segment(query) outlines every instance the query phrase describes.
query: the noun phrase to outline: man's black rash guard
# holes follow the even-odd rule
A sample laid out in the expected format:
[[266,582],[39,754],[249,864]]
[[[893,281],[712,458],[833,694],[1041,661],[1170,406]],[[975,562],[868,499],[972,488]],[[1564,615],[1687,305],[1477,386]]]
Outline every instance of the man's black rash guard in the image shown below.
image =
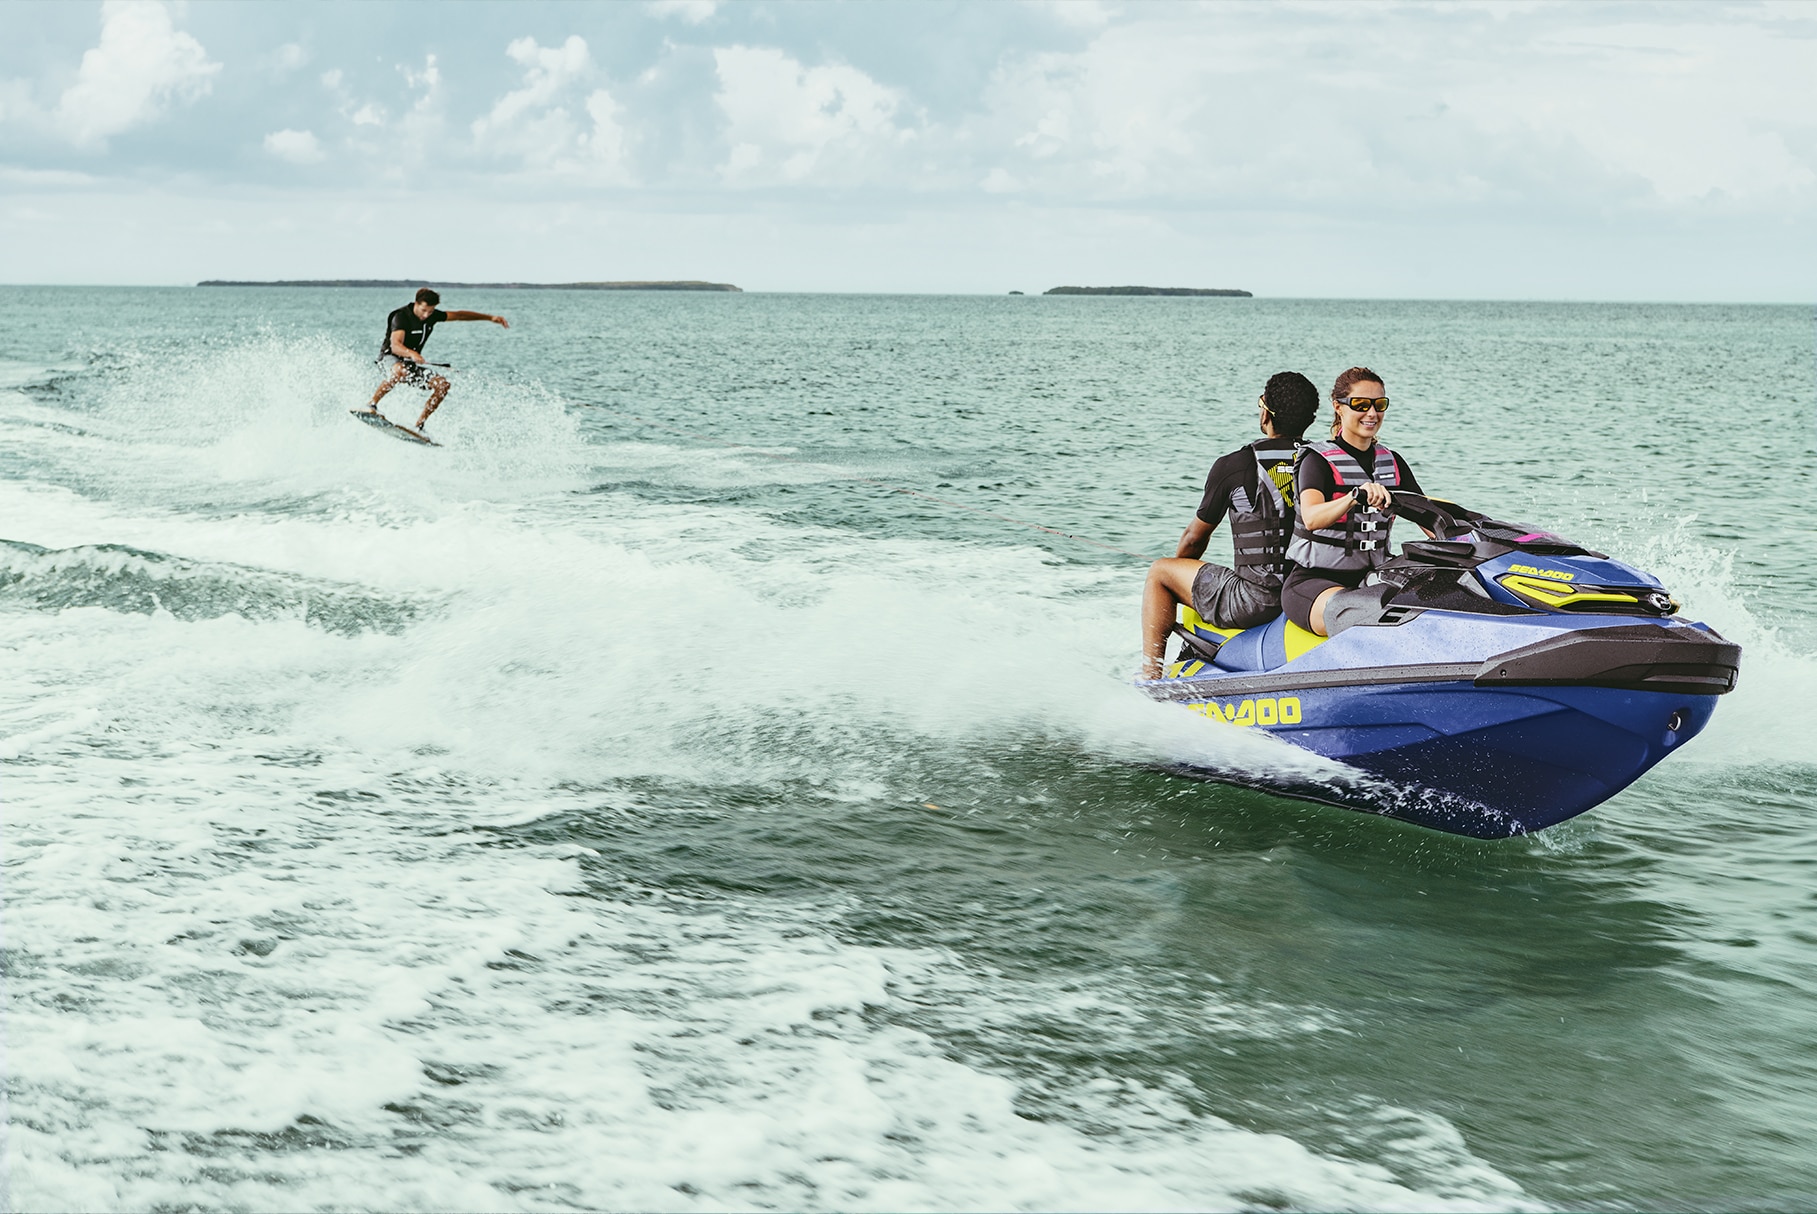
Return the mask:
[[[1316,489],[1329,501],[1340,495],[1329,462],[1309,452],[1301,456],[1296,475],[1296,494]],[[1401,482],[1395,489],[1422,495],[1423,491],[1397,450],[1394,455]],[[1339,438],[1333,440],[1346,451],[1367,471],[1375,467],[1375,454],[1373,445],[1368,450],[1359,450]],[[1345,487],[1341,493],[1348,494],[1352,487]]]
[[391,339],[393,333],[401,331],[404,335],[403,344],[409,349],[420,353],[435,325],[448,319],[447,313],[438,309],[432,311],[427,319],[418,318],[414,311],[414,305],[407,305],[395,310],[388,316],[384,338],[381,347],[381,355],[393,354]]

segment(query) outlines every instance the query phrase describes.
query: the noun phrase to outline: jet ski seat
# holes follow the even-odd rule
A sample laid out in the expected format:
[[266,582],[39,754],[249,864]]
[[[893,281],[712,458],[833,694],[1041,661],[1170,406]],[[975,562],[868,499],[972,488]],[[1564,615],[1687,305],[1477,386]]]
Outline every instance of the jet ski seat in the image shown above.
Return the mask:
[[1282,614],[1264,624],[1243,630],[1219,628],[1207,622],[1189,605],[1182,605],[1180,623],[1176,630],[1193,638],[1180,655],[1182,660],[1168,667],[1165,677],[1188,677],[1203,672],[1208,664],[1224,672],[1260,672],[1272,670],[1298,658],[1328,639],[1300,628]]

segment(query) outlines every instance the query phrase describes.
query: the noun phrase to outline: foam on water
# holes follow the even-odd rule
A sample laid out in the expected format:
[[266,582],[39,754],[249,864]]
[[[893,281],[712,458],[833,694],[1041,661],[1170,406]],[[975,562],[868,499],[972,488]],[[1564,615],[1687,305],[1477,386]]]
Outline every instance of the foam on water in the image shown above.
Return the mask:
[[[582,464],[565,414],[525,424],[521,390],[453,414],[458,418],[506,416],[515,463],[496,455],[486,434],[450,430],[451,452],[479,451],[450,473],[436,454],[380,442],[340,418],[363,373],[359,362],[316,343],[267,339],[227,351],[209,350],[110,385],[96,411],[109,420],[103,452],[82,441],[84,466],[114,504],[8,483],[0,491],[15,526],[75,551],[98,552],[108,538],[165,550],[136,563],[188,570],[200,559],[245,564],[242,597],[273,568],[297,577],[381,588],[395,602],[459,593],[463,606],[420,623],[407,653],[355,682],[379,687],[323,709],[405,749],[452,739],[482,768],[492,764],[487,742],[562,758],[610,750],[601,740],[636,735],[638,774],[677,774],[726,751],[698,745],[700,705],[710,702],[719,739],[751,739],[737,763],[760,762],[772,747],[757,737],[783,712],[858,744],[857,763],[869,762],[855,718],[955,740],[1034,730],[1073,736],[1084,748],[1136,761],[1285,764],[1312,774],[1330,765],[1264,738],[1213,729],[1127,690],[1127,621],[1102,610],[1106,589],[1125,590],[1125,574],[1058,566],[1042,552],[874,540],[854,553],[849,534],[782,525],[747,509],[656,508],[633,497],[588,495],[584,512],[562,501]],[[840,473],[798,464],[752,466],[747,455],[679,452],[659,445],[640,453],[640,477],[685,475],[689,484],[797,483]],[[241,485],[257,494],[226,510],[146,514],[146,496],[166,509],[205,496],[232,504]],[[1039,653],[1006,643],[1035,620],[1043,633]],[[168,485],[148,477],[146,443],[160,443]],[[471,716],[439,722],[423,706],[461,703]],[[544,513],[532,519],[495,501],[528,496]],[[49,594],[80,602],[72,568]],[[274,491],[288,495],[292,510],[262,510]],[[309,385],[309,410],[297,409],[294,384]]]
[[[573,488],[579,468],[576,424],[555,396],[532,385],[501,383],[482,372],[449,371],[468,407],[444,409],[430,426],[448,444],[432,462],[399,443],[374,443],[372,434],[346,415],[370,396],[374,375],[370,363],[319,337],[286,338],[271,334],[222,347],[219,343],[122,356],[72,418],[86,442],[71,446],[56,428],[23,431],[35,446],[56,448],[78,483],[124,504],[155,503],[164,510],[269,508],[275,504],[382,502],[392,510],[433,512],[446,496],[516,501],[525,495]],[[424,397],[418,390],[400,387],[387,396],[381,408],[412,423]],[[72,421],[70,410],[31,405],[15,411],[23,422]]]
[[[922,1033],[874,1023],[906,987],[976,982],[942,955],[850,946],[815,928],[812,907],[698,906],[656,891],[596,900],[572,848],[499,848],[474,823],[560,809],[539,753],[514,764],[511,742],[489,745],[489,778],[370,748],[303,711],[317,688],[397,650],[390,638],[329,636],[295,621],[195,620],[74,608],[54,618],[0,614],[0,647],[24,656],[14,676],[62,729],[40,727],[9,773],[9,1065],[15,1081],[9,1148],[14,1198],[25,1207],[146,1208],[177,1203],[356,1205],[372,1208],[624,1207],[647,1208],[1174,1208],[1245,1204],[1435,1209],[1522,1205],[1519,1192],[1431,1124],[1409,1138],[1398,1168],[1317,1157],[1288,1141],[1190,1114],[1165,1094],[1113,1081],[1064,1094],[1078,1117],[1034,1123],[1018,1112],[1017,1084],[947,1059]],[[459,727],[471,706],[411,700],[429,732]],[[1257,1033],[1279,1011],[1248,1015],[1240,1003],[1218,1010],[1233,1032]],[[1091,1018],[1103,1009],[1074,992],[1072,1013]],[[1021,997],[1052,1010],[1055,994],[1035,988]]]
[[[1117,1131],[1091,1134],[1019,1115],[1015,1085],[948,1060],[919,1034],[865,1024],[901,978],[929,980],[939,960],[853,949],[787,926],[658,906],[594,908],[558,893],[573,880],[536,859],[490,857],[479,873],[471,861],[417,849],[411,865],[373,864],[334,847],[307,860],[339,875],[336,887],[259,877],[211,881],[211,897],[155,915],[80,916],[79,931],[122,934],[138,948],[112,946],[89,968],[97,980],[120,975],[124,950],[150,1006],[91,1007],[81,1032],[51,1038],[46,1016],[14,1024],[14,1051],[32,1069],[31,1118],[14,1122],[14,1189],[31,1204],[49,1194],[93,1208],[142,1208],[176,1203],[356,1205],[365,1208],[1007,1208],[1177,1208],[1264,1203],[1316,1208],[1474,1208],[1523,1204],[1518,1193],[1428,1126],[1408,1147],[1454,1196],[1424,1195],[1396,1184],[1388,1168],[1316,1158],[1290,1142],[1190,1116],[1166,1096],[1110,1082],[1074,1096],[1081,1113]],[[49,856],[44,866],[76,880],[107,875]],[[56,940],[79,969],[80,943]],[[115,866],[114,878],[152,876]]]
[[1704,736],[1684,753],[1700,762],[1740,769],[1764,763],[1810,766],[1809,738],[1817,735],[1817,702],[1807,692],[1817,681],[1817,655],[1805,650],[1781,629],[1760,619],[1748,598],[1738,588],[1733,566],[1734,552],[1695,539],[1692,519],[1646,539],[1631,562],[1653,572],[1683,600],[1683,616],[1705,622],[1742,647],[1743,657],[1736,690],[1724,697]]

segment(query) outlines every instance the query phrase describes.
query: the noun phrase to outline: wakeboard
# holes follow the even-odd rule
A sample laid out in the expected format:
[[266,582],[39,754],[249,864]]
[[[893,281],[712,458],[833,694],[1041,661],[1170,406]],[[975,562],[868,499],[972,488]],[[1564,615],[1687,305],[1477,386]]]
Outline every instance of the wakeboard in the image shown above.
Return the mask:
[[377,412],[359,409],[349,410],[353,416],[378,430],[403,440],[439,448],[438,443],[417,431],[394,423]]

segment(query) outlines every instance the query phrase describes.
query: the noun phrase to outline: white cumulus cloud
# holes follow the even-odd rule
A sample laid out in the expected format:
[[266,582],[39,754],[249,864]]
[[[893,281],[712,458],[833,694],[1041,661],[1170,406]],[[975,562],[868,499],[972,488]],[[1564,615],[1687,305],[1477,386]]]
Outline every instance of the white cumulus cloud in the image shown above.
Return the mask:
[[1486,73],[1455,90],[1450,103],[1487,130],[1518,135],[1535,131],[1569,139],[1606,170],[1644,180],[1658,199],[1669,204],[1690,203],[1719,196],[1734,200],[1812,193],[1817,183],[1817,157],[1802,149],[1817,142],[1817,26],[1806,23],[1802,30],[1709,19],[1698,23],[1622,21],[1618,12],[1614,22],[1540,31],[1529,46],[1544,75],[1544,88],[1516,86],[1512,72]]
[[590,57],[585,39],[573,34],[559,47],[542,47],[530,36],[512,41],[507,48],[506,55],[526,69],[523,85],[499,98],[490,112],[472,123],[473,135],[482,146],[508,147],[536,158],[553,155],[574,138],[574,121],[565,109],[556,104],[557,98],[590,67]]
[[621,166],[626,148],[626,133],[621,121],[622,107],[606,88],[594,88],[582,98],[580,89],[596,74],[585,39],[571,35],[560,46],[544,47],[528,36],[507,45],[506,55],[524,68],[523,83],[498,99],[489,112],[471,124],[474,143],[481,151],[519,157],[526,166],[566,172],[609,172]]
[[718,7],[718,0],[650,0],[645,7],[652,15],[659,17],[675,17],[694,25],[702,24],[714,14]]
[[1284,17],[1281,7],[1225,6],[1145,8],[1112,23],[1076,50],[1005,54],[950,147],[1006,174],[984,178],[987,193],[1013,177],[1034,195],[1135,203],[1151,200],[1421,214],[1438,209],[1665,207],[1705,204],[1786,207],[1817,192],[1817,74],[1801,69],[1817,49],[1817,27],[1776,20],[1743,23],[1690,6],[1653,9],[1464,6],[1440,20],[1410,9],[1385,22],[1381,9],[1315,5],[1317,20]]
[[591,132],[582,136],[581,140],[596,160],[604,164],[616,165],[623,159],[626,142],[625,130],[620,120],[623,109],[607,90],[599,89],[590,94],[585,106],[593,124]]
[[175,28],[168,7],[151,0],[110,0],[102,6],[102,30],[99,44],[84,54],[75,83],[62,94],[53,117],[56,125],[76,145],[91,147],[102,145],[109,138],[153,120],[172,102],[192,101],[208,93],[221,65],[208,59],[206,51],[194,37]]
[[316,134],[307,130],[284,129],[266,134],[262,144],[266,151],[277,158],[293,164],[307,164],[319,162],[325,157]]
[[1076,28],[1095,29],[1108,25],[1119,14],[1115,7],[1096,0],[1035,0],[1034,7],[1048,13],[1063,25]]
[[765,177],[797,182],[814,175],[829,161],[854,162],[878,148],[896,144],[912,135],[895,121],[903,100],[900,93],[853,67],[838,64],[808,67],[777,48],[736,46],[714,50],[719,86],[715,99],[727,121],[726,133],[732,150],[722,170],[728,178],[750,180]]

